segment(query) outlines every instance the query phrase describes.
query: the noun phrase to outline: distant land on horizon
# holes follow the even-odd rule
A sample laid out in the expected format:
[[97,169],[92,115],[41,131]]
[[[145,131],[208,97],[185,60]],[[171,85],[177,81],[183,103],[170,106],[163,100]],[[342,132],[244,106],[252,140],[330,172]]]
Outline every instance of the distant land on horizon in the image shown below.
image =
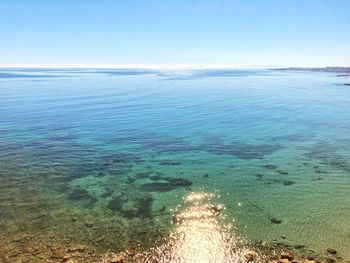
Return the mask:
[[278,70],[285,71],[283,70],[300,71],[309,71],[324,72],[343,73],[350,74],[350,67],[289,67],[285,68],[273,68],[273,70]]
[[[290,67],[286,68],[275,68],[271,70],[288,71],[304,71],[321,72],[338,73],[337,77],[350,77],[350,67]],[[346,86],[350,86],[350,83],[347,82],[343,84]]]

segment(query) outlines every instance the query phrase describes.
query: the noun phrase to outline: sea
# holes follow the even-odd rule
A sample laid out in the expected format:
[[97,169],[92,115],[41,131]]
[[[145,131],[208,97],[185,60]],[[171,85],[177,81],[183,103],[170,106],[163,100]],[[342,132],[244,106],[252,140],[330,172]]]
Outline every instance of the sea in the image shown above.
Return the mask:
[[266,69],[150,69],[132,68],[124,69],[0,68],[0,244],[0,259],[10,262],[23,253],[32,253],[17,244],[24,238],[34,243],[84,244],[101,253],[134,249],[142,252],[164,244],[179,223],[176,215],[188,206],[186,198],[209,197],[209,208],[222,226],[227,226],[238,247],[247,247],[258,250],[264,245],[289,247],[297,253],[323,258],[328,255],[327,249],[335,249],[339,257],[350,260],[350,88],[344,84],[348,77],[325,72],[285,71]]

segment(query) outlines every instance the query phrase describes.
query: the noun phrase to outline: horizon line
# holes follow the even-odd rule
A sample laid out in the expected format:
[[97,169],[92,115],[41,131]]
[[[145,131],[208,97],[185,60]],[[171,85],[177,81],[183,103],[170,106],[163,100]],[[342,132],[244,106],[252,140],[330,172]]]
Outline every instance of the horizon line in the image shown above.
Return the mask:
[[275,68],[321,68],[334,67],[345,68],[350,66],[328,65],[303,65],[299,66],[271,65],[247,65],[211,64],[185,64],[181,65],[157,64],[125,64],[93,65],[37,65],[1,65],[0,63],[0,68],[14,68],[12,69],[21,68],[27,68],[38,69],[43,68],[48,69],[52,68],[53,69],[170,69],[168,70],[175,69],[231,69],[254,68],[258,69]]

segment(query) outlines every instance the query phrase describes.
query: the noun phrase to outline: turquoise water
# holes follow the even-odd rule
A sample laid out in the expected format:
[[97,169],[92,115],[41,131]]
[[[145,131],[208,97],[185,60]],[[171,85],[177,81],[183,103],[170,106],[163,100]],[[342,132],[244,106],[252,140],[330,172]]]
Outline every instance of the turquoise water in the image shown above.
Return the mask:
[[299,72],[282,72],[267,70],[184,70],[180,71],[67,69],[63,70],[2,69],[0,75],[0,234],[5,243],[25,234],[31,234],[34,243],[50,236],[67,243],[83,243],[101,251],[154,246],[154,242],[171,231],[172,211],[190,191],[203,191],[217,194],[225,208],[225,221],[234,223],[234,233],[252,244],[261,241],[303,246],[319,255],[324,255],[327,248],[335,248],[343,258],[350,258],[350,88],[343,85],[345,79],[329,73]]

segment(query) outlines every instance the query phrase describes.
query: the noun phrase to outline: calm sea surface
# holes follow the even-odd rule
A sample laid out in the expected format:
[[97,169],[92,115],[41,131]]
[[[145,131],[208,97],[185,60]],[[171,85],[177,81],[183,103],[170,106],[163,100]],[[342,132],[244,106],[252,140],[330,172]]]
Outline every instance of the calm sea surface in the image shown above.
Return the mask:
[[126,70],[68,70],[0,69],[0,236],[4,243],[11,242],[20,236],[31,235],[34,240],[48,236],[69,242],[86,244],[102,251],[109,249],[120,250],[138,246],[151,247],[160,236],[165,237],[172,229],[172,215],[184,196],[191,192],[214,193],[225,208],[222,220],[233,225],[233,233],[252,245],[261,241],[299,246],[324,256],[326,248],[335,248],[343,258],[350,258],[350,87],[343,85],[345,79],[329,73],[297,72],[283,72],[267,70],[200,70],[188,71]]

